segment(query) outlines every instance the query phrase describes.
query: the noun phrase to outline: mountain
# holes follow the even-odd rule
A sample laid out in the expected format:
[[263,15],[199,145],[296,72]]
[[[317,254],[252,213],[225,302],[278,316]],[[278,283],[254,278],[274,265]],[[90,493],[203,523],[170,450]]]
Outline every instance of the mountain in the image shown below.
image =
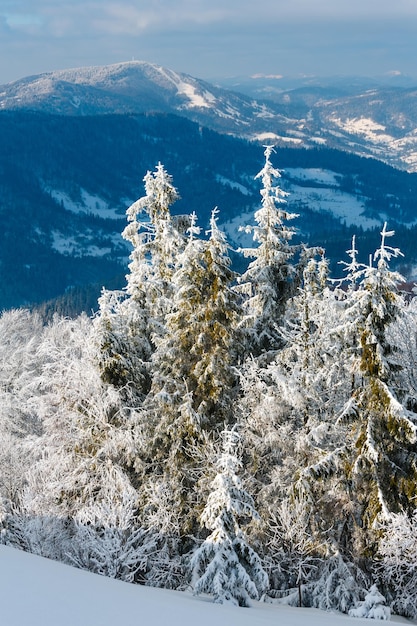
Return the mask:
[[[60,115],[19,109],[0,111],[0,309],[49,300],[58,296],[80,303],[80,308],[91,310],[102,285],[117,288],[123,286],[130,251],[120,234],[126,223],[125,212],[130,203],[144,194],[143,176],[161,161],[172,176],[182,198],[172,207],[175,214],[196,212],[204,233],[213,207],[219,206],[221,223],[234,247],[251,243],[237,230],[241,224],[253,223],[253,213],[260,205],[259,182],[253,178],[263,165],[263,148],[258,144],[215,132],[177,115],[162,113],[78,116]],[[273,158],[274,165],[283,169],[281,185],[289,194],[288,209],[300,215],[294,224],[299,230],[299,239],[313,245],[324,245],[335,264],[334,271],[340,273],[337,263],[349,247],[352,234],[356,234],[363,261],[378,244],[379,231],[384,220],[397,231],[396,243],[406,255],[406,275],[413,276],[417,257],[415,250],[417,175],[394,169],[380,162],[321,147],[310,149],[281,148]],[[240,255],[234,254],[236,269],[241,269],[243,261]],[[72,312],[68,304],[60,303],[61,311]],[[93,293],[87,286],[95,284]]]
[[[177,114],[217,131],[236,135],[251,140],[272,141],[279,146],[312,147],[319,145],[346,151],[362,156],[372,156],[396,167],[417,172],[417,87],[409,87],[410,81],[396,76],[384,81],[335,77],[327,81],[314,79],[282,82],[279,77],[260,77],[252,79],[229,81],[229,89],[153,64],[135,61],[107,66],[57,71],[26,78],[0,87],[0,110],[28,109],[64,115],[133,114],[153,111]],[[239,93],[239,88],[247,92]]]
[[309,75],[298,75],[264,74],[260,73],[248,76],[246,75],[216,78],[216,83],[223,87],[246,95],[256,99],[266,99],[279,101],[281,97],[292,92],[304,92],[314,94],[326,94],[328,99],[341,96],[357,95],[371,89],[388,88],[412,88],[416,86],[416,79],[400,72],[388,72],[387,74],[373,77],[368,76],[342,75],[325,76]]
[[263,117],[264,107],[246,96],[229,91],[184,74],[153,64],[137,61],[101,67],[91,67],[58,71],[26,78],[0,87],[0,110],[21,109],[28,109],[51,113],[69,115],[93,115],[109,113],[126,114],[152,112],[152,111],[179,114],[217,130],[234,131],[238,134],[244,129]]
[[[372,143],[365,137],[362,146],[329,122],[347,115],[372,115],[381,123],[389,114],[386,105],[372,103],[373,94],[362,91],[362,84],[346,85],[347,95],[333,85],[332,100],[324,100],[331,87],[321,84],[299,84],[267,103],[148,63],[134,62],[110,66],[61,71],[25,79],[0,87],[0,309],[60,299],[45,306],[73,313],[71,306],[91,310],[102,285],[122,288],[130,251],[120,234],[125,225],[125,212],[130,203],[144,194],[142,177],[161,161],[173,177],[182,199],[173,206],[174,213],[196,212],[204,233],[213,206],[219,206],[221,224],[235,248],[252,243],[239,230],[240,224],[253,223],[253,213],[260,204],[259,185],[253,178],[263,165],[263,147],[247,138],[276,136],[265,129],[288,128],[277,143],[273,164],[283,170],[281,184],[288,193],[288,209],[300,215],[296,222],[300,241],[325,247],[334,264],[333,273],[340,273],[338,262],[349,248],[351,236],[356,233],[362,261],[377,247],[381,225],[386,219],[397,235],[395,244],[405,253],[405,263],[400,269],[410,278],[416,276],[417,254],[415,249],[417,174],[331,147],[331,137],[348,142],[358,152],[371,153]],[[413,90],[391,89],[391,118],[408,96],[410,121],[413,114]],[[319,138],[307,132],[308,123],[319,122],[321,110],[328,112],[328,126]],[[236,269],[244,269],[241,255],[232,256]],[[379,145],[385,157],[391,154]],[[406,128],[413,134],[411,120]]]

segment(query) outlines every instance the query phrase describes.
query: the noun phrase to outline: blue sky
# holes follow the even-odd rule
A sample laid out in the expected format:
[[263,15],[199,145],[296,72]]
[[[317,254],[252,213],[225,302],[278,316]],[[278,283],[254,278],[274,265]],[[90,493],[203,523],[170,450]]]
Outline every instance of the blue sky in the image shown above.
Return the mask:
[[261,73],[290,75],[311,74],[326,76],[336,74],[372,76],[395,71],[417,77],[417,0],[279,0],[121,0],[0,0],[0,84],[30,75],[58,69],[91,65],[101,65],[134,59],[153,62],[206,79]]

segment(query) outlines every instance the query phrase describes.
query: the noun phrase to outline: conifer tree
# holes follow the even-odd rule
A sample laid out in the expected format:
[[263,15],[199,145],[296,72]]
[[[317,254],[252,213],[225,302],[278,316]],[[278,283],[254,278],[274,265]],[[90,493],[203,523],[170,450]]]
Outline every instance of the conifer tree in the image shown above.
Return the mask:
[[201,461],[202,449],[206,444],[205,434],[218,433],[226,423],[233,420],[232,402],[235,394],[236,378],[233,361],[236,347],[234,341],[238,314],[237,297],[231,286],[234,275],[230,267],[227,244],[216,223],[216,210],[212,215],[208,241],[199,240],[194,216],[190,227],[188,243],[178,259],[178,266],[173,278],[175,293],[173,300],[173,311],[166,316],[166,334],[159,340],[153,359],[153,385],[146,405],[153,417],[150,423],[152,443],[150,448],[153,466],[177,495],[175,499],[180,510],[185,529],[195,526],[198,510],[195,506],[195,487],[201,468],[196,472],[196,456]]
[[[154,318],[162,320],[170,307],[170,301],[172,294],[171,281],[177,256],[182,244],[182,239],[173,222],[170,212],[170,207],[180,197],[172,182],[172,178],[166,171],[163,165],[159,162],[154,173],[148,171],[144,179],[146,195],[135,202],[127,209],[127,218],[129,222],[121,235],[133,245],[126,290],[132,300],[143,306],[143,295],[142,291],[145,287],[149,306],[151,306]],[[154,332],[158,332],[158,328],[154,327]],[[137,218],[144,216],[141,220]]]
[[353,617],[384,620],[390,620],[391,616],[391,612],[389,608],[386,604],[386,599],[378,590],[376,585],[372,585],[364,600],[358,604],[358,606],[349,610],[349,615]]
[[[302,284],[287,304],[287,312],[280,331],[285,344],[266,367],[257,359],[247,360],[242,371],[242,396],[239,407],[244,418],[242,432],[245,442],[245,460],[248,471],[246,479],[249,483],[263,522],[260,540],[275,552],[270,565],[278,584],[291,585],[294,581],[294,562],[310,564],[325,553],[328,536],[324,537],[315,523],[314,506],[315,498],[299,488],[298,477],[303,468],[314,463],[339,443],[339,432],[334,432],[334,421],[348,396],[344,379],[344,364],[331,328],[339,324],[339,313],[334,291],[327,287],[328,264],[323,254],[319,260],[311,258],[305,265]],[[289,509],[304,511],[297,521],[307,538],[303,543],[303,549],[308,546],[306,554],[297,553],[290,540],[285,539],[287,532],[281,522],[281,512]],[[334,493],[327,484],[319,499],[330,508],[335,505]],[[280,563],[284,558],[287,565],[283,575]]]
[[340,432],[340,445],[306,471],[310,476],[323,479],[332,475],[344,476],[344,484],[354,509],[350,524],[351,541],[356,538],[349,548],[357,555],[372,556],[376,548],[376,523],[388,518],[390,512],[406,511],[410,514],[415,508],[414,487],[417,476],[417,416],[402,404],[403,390],[396,388],[394,372],[401,366],[396,349],[389,341],[389,327],[401,317],[403,304],[396,285],[403,277],[389,269],[389,262],[392,257],[400,254],[399,250],[386,245],[386,237],[393,235],[393,231],[387,231],[385,224],[381,233],[381,245],[374,255],[377,265],[362,266],[353,273],[353,278],[359,285],[358,290],[352,291],[346,302],[345,324],[343,331],[356,338],[352,364],[354,376],[352,392],[336,423],[338,427],[345,426]]
[[160,162],[154,173],[148,171],[144,179],[146,195],[135,202],[127,209],[128,224],[121,235],[132,244],[126,288],[124,292],[109,292],[104,290],[99,301],[100,309],[95,321],[98,364],[104,381],[109,382],[120,388],[128,384],[142,400],[149,390],[151,374],[149,363],[155,347],[155,338],[163,335],[165,317],[171,306],[172,294],[171,280],[178,252],[182,244],[182,238],[173,223],[170,213],[170,206],[179,196],[172,183],[172,179]]
[[261,178],[262,184],[261,194],[262,198],[262,207],[255,212],[256,225],[243,227],[246,232],[252,232],[254,241],[259,246],[240,250],[245,256],[254,258],[241,278],[242,290],[247,294],[245,327],[247,327],[249,336],[249,351],[256,355],[264,354],[277,349],[282,343],[277,327],[280,323],[285,309],[286,302],[292,293],[295,268],[292,262],[297,248],[290,243],[295,233],[294,229],[288,226],[287,222],[298,216],[283,209],[288,194],[273,182],[281,177],[280,171],[272,166],[270,158],[274,148],[268,145],[265,149],[265,165],[255,178]]
[[258,599],[267,590],[268,580],[258,555],[247,543],[240,525],[241,519],[259,519],[252,498],[245,490],[237,474],[241,465],[236,455],[239,438],[236,428],[222,432],[223,442],[223,451],[218,462],[218,473],[211,485],[212,489],[201,517],[201,522],[212,532],[194,554],[191,563],[194,579],[194,594],[207,593],[214,596],[214,602],[222,604],[228,602],[241,606],[250,606],[250,599]]
[[150,336],[150,318],[145,299],[140,304],[136,298],[134,305],[126,300],[126,293],[122,291],[112,291],[103,289],[98,301],[99,310],[93,321],[94,334],[92,340],[96,350],[96,360],[103,382],[111,384],[124,392],[126,396],[136,395],[136,401],[144,398],[149,390],[151,374],[149,364],[152,352],[152,346]]

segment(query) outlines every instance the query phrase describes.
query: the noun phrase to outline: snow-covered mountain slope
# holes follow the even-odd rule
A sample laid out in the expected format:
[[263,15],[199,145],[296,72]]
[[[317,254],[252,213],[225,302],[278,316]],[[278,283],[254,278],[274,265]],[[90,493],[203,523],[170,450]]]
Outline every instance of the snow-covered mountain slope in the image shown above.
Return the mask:
[[[125,626],[196,626],[213,626],[274,626],[278,624],[284,626],[365,626],[369,620],[348,617],[344,614],[328,613],[314,609],[288,607],[284,605],[270,604],[257,602],[250,608],[213,604],[208,597],[195,597],[189,592],[180,592],[133,585],[80,570],[5,546],[0,546],[1,621],[3,626],[111,626],[118,624]],[[392,622],[405,624],[410,623],[406,619],[393,616]]]
[[[0,86],[0,110],[22,108],[67,115],[91,115],[109,113],[133,113],[168,112],[178,114],[218,131],[261,141],[272,141],[280,146],[312,147],[321,145],[347,151],[363,156],[372,156],[397,167],[410,171],[417,171],[417,88],[371,84],[368,89],[364,80],[343,87],[342,81],[319,85],[313,84],[281,90],[264,87],[255,98],[246,83],[242,83],[247,95],[151,63],[132,61],[106,66],[80,68],[52,72],[25,78],[15,82]],[[240,82],[234,87],[239,90]]]
[[258,104],[250,98],[215,86],[185,74],[175,72],[154,64],[138,61],[132,61],[103,67],[90,67],[52,72],[23,79],[0,87],[0,109],[28,108],[53,113],[78,115],[108,113],[126,113],[161,112],[182,113],[187,117],[196,117],[200,121],[216,120],[214,126],[234,131],[250,126],[251,120],[266,114],[274,117],[275,113]]
[[417,89],[393,89],[382,88],[369,90],[357,95],[328,100],[320,100],[315,105],[313,114],[320,125],[323,137],[327,143],[334,142],[358,154],[370,155],[410,171],[417,171]]
[[[72,116],[15,110],[0,112],[0,188],[0,308],[8,308],[50,299],[65,292],[69,287],[97,283],[104,285],[117,274],[123,283],[129,249],[120,234],[126,224],[125,212],[130,203],[144,194],[143,176],[161,161],[172,176],[181,198],[173,207],[173,213],[197,213],[199,224],[205,231],[213,206],[219,206],[221,225],[225,228],[234,247],[252,244],[242,240],[238,228],[241,224],[253,224],[253,213],[260,206],[259,182],[253,179],[263,164],[263,148],[257,144],[208,130],[182,117],[163,114]],[[353,233],[373,240],[357,242],[365,258],[375,249],[375,234],[385,220],[397,231],[397,244],[404,252],[408,265],[416,264],[415,238],[417,175],[396,170],[376,161],[322,148],[306,150],[279,148],[273,158],[274,165],[282,170],[282,188],[289,193],[287,209],[301,216],[292,224],[298,229],[300,239],[311,245],[323,245],[335,263],[343,258]]]
[[[285,108],[288,118],[296,119],[297,125],[287,127],[287,135],[283,138],[288,142],[288,135],[304,145],[318,144],[345,150],[363,156],[372,156],[397,167],[411,171],[417,171],[417,82],[409,77],[394,73],[390,75],[373,78],[337,76],[325,78],[310,76],[294,78],[258,75],[222,81],[222,85],[236,90],[255,99],[267,101],[270,106],[277,105]],[[279,135],[276,141],[284,141]]]
[[[335,228],[336,223],[365,230],[377,228],[389,217],[384,212],[371,214],[367,208],[370,198],[344,190],[342,184],[343,178],[341,174],[331,170],[318,168],[289,167],[282,171],[282,187],[290,195],[286,198],[288,211],[298,214],[299,219],[293,222],[293,226],[297,227],[302,237],[309,238],[310,233],[313,226],[313,219],[317,224],[316,228],[325,230]],[[251,247],[253,237],[238,229],[244,223],[253,224],[253,212],[249,212],[245,215],[237,215],[226,221],[223,226],[231,242],[236,246]],[[231,184],[230,180],[224,184]]]

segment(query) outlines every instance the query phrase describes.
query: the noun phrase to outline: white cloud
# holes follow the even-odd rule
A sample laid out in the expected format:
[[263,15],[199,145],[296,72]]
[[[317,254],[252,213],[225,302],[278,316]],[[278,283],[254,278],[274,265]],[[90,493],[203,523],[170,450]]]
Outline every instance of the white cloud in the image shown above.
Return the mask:
[[323,0],[190,0],[61,0],[0,0],[0,84],[27,75],[61,68],[88,65],[101,65],[135,58],[153,62],[198,76],[210,78],[223,75],[265,73],[271,74],[308,73],[329,74],[333,73],[368,74],[384,73],[396,67],[415,76],[417,0]]
[[112,0],[22,0],[15,2],[7,0],[0,3],[0,16],[9,15],[8,24],[14,28],[24,28],[30,23],[42,28],[43,32],[63,35],[89,28],[97,32],[116,34],[120,33],[132,34],[149,30],[163,30],[198,25],[228,24],[232,26],[244,22],[256,25],[276,23],[279,28],[279,23],[311,20],[338,21],[347,19],[358,20],[373,18],[379,21],[391,17],[417,17],[417,0],[398,0],[394,3],[390,0],[263,0],[261,4],[250,0],[200,0],[150,0],[146,2],[129,0],[118,2]]

